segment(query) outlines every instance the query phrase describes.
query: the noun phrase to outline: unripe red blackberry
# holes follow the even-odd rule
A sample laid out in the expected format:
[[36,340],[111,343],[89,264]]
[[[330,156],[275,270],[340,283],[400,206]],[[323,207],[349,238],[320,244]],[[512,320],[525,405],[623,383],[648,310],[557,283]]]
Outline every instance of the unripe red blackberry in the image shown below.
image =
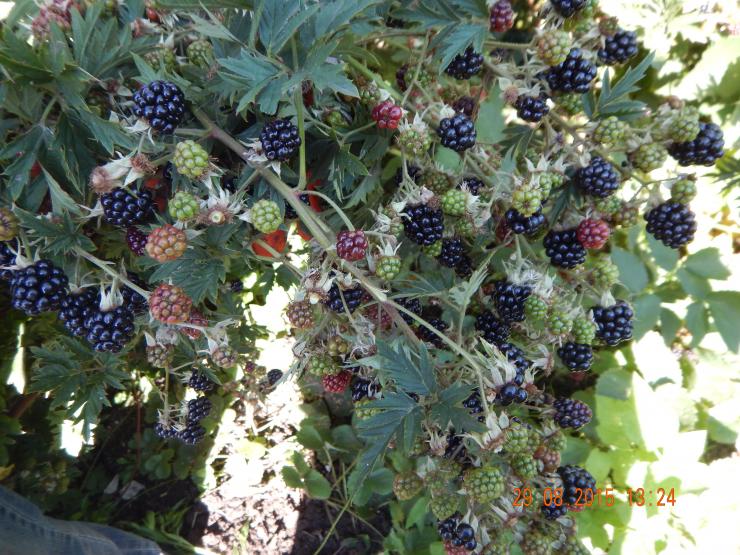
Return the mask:
[[134,226],[127,228],[126,239],[127,244],[132,253],[138,256],[144,255],[146,251],[146,245],[149,237],[143,232]]
[[361,260],[365,257],[368,246],[368,242],[366,237],[364,231],[360,230],[351,231],[347,230],[343,230],[338,233],[336,243],[337,255],[341,258],[348,261],[356,261]]
[[538,38],[537,45],[537,50],[539,59],[549,66],[556,66],[564,62],[569,54],[572,43],[570,36],[566,32],[559,30],[550,30],[545,32]]
[[608,240],[610,234],[610,230],[608,225],[605,221],[587,218],[579,223],[577,230],[577,237],[579,242],[587,249],[599,249],[603,247]]
[[163,263],[175,260],[182,256],[187,248],[187,238],[184,231],[169,224],[164,224],[163,226],[156,228],[149,234],[145,248],[147,255],[158,262]]
[[174,346],[171,344],[156,344],[146,347],[146,353],[148,362],[153,366],[159,368],[164,368],[168,366],[172,360],[174,353]]
[[[207,327],[209,322],[201,312],[196,309],[191,309],[190,316],[187,320],[187,323],[190,324],[203,327]],[[183,327],[179,330],[193,340],[199,339],[202,335],[202,331],[196,328],[188,327]]]
[[313,307],[310,302],[306,300],[301,301],[295,301],[289,304],[286,311],[289,320],[292,326],[298,329],[311,329],[314,325]]
[[403,109],[399,106],[395,105],[392,100],[385,100],[374,107],[371,113],[372,119],[377,122],[378,127],[381,129],[390,129],[395,130],[398,126],[400,121],[403,116]]
[[351,380],[352,376],[351,372],[343,370],[336,374],[326,375],[322,377],[322,384],[325,390],[330,393],[341,393],[345,391]]
[[494,32],[502,33],[507,31],[513,27],[514,19],[515,15],[509,0],[498,0],[492,5],[490,13],[490,30]]
[[151,316],[156,320],[166,324],[176,324],[186,322],[190,316],[192,305],[192,301],[181,288],[173,285],[165,284],[160,284],[152,293],[149,299],[149,308]]
[[238,363],[238,353],[231,347],[227,345],[221,345],[211,353],[210,357],[212,362],[217,366],[225,369],[232,368]]

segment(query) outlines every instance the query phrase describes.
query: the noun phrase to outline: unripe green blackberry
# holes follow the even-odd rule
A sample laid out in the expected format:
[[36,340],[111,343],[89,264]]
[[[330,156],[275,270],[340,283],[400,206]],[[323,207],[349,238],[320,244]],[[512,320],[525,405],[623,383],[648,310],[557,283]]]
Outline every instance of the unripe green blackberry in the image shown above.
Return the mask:
[[144,55],[144,61],[156,70],[165,70],[171,73],[175,70],[177,62],[175,52],[171,49],[164,46],[156,48]]
[[251,217],[252,225],[259,231],[266,234],[272,233],[278,229],[282,222],[282,217],[279,206],[273,200],[263,199],[256,202],[251,209]]
[[292,326],[298,329],[309,329],[314,326],[313,307],[310,302],[306,300],[291,302],[286,309],[286,313]]
[[531,216],[539,210],[542,203],[542,198],[541,189],[530,182],[525,182],[515,187],[512,196],[512,207],[525,217]]
[[423,486],[423,480],[414,472],[407,472],[405,473],[397,474],[394,479],[393,486],[393,492],[398,500],[403,501],[411,499],[420,492]]
[[570,115],[574,115],[578,113],[582,110],[582,102],[580,94],[572,93],[562,94],[555,96],[554,101],[557,107],[561,108],[566,113]]
[[567,442],[567,438],[560,430],[556,430],[553,434],[547,437],[545,441],[545,445],[550,449],[554,451],[560,452],[564,450],[566,446]]
[[572,46],[572,42],[570,36],[566,32],[558,30],[551,30],[543,33],[539,38],[537,42],[537,51],[539,59],[549,66],[555,66],[565,61]]
[[446,191],[441,198],[441,206],[444,213],[453,216],[462,216],[465,212],[466,208],[467,192],[457,188]]
[[593,264],[592,279],[596,288],[600,290],[608,290],[619,281],[619,270],[615,263],[611,260],[610,256],[605,254],[599,257]]
[[396,140],[401,150],[408,156],[417,158],[422,156],[428,151],[431,146],[432,142],[431,134],[427,131],[411,126],[399,132]]
[[662,145],[658,143],[642,144],[638,149],[631,153],[630,157],[634,166],[643,171],[648,172],[660,168],[664,163],[668,154],[666,148]]
[[328,338],[326,348],[329,355],[333,357],[337,357],[345,354],[349,352],[350,346],[348,342],[338,335],[333,335]]
[[541,322],[547,317],[548,306],[545,300],[535,295],[531,295],[524,301],[525,314],[527,319],[536,322]]
[[373,400],[366,398],[365,399],[355,402],[354,407],[354,411],[355,415],[358,419],[363,420],[370,418],[382,412],[382,409],[378,408],[371,408],[368,406]]
[[434,258],[440,256],[442,249],[442,240],[438,240],[430,245],[422,246],[422,252],[427,255]]
[[515,424],[507,429],[506,428],[505,436],[504,449],[509,453],[520,453],[528,451],[529,435],[527,428],[520,424]]
[[516,455],[511,461],[511,465],[512,469],[517,476],[523,480],[526,481],[533,479],[537,474],[537,465],[536,460],[532,457],[531,453]]
[[568,536],[562,546],[557,551],[558,555],[589,555],[590,551],[574,536]]
[[692,141],[696,138],[700,131],[700,125],[698,113],[695,109],[685,108],[678,114],[677,114],[671,123],[668,131],[669,137],[673,142],[687,142]]
[[552,555],[552,541],[543,531],[536,529],[530,529],[524,534],[519,546],[524,555]]
[[504,476],[498,468],[491,466],[484,467],[470,469],[466,471],[463,478],[464,488],[468,495],[472,497],[477,503],[486,503],[503,496],[505,484]]
[[192,42],[187,48],[187,59],[194,65],[205,68],[209,67],[213,59],[213,46],[207,39],[199,39]]
[[622,202],[619,210],[611,216],[612,224],[623,227],[630,227],[636,225],[639,221],[640,215],[637,206],[634,205],[627,202]]
[[444,458],[440,459],[436,459],[436,477],[443,482],[446,482],[455,479],[459,476],[461,468],[459,463],[452,459]]
[[378,277],[386,281],[391,281],[397,276],[401,269],[402,264],[399,256],[381,256],[376,263],[376,270],[375,272]]
[[199,201],[193,194],[183,191],[178,191],[168,203],[168,209],[170,216],[176,220],[185,222],[193,219],[198,215],[199,209]]
[[177,170],[180,174],[193,179],[199,179],[207,172],[209,165],[208,154],[202,146],[192,140],[188,140],[180,142],[176,145],[172,160]]
[[347,122],[342,114],[339,110],[331,110],[323,114],[323,121],[334,129],[345,127],[347,126]]
[[337,374],[340,370],[340,369],[330,355],[314,355],[309,361],[307,369],[310,374],[321,377],[326,375]]
[[612,216],[621,209],[622,205],[622,201],[618,197],[614,196],[607,196],[609,197],[601,198],[597,199],[594,203],[594,208],[600,212],[604,216]]
[[16,237],[18,229],[18,221],[15,215],[7,208],[0,208],[0,241],[2,242],[9,241]]
[[425,187],[436,194],[441,195],[450,188],[451,183],[447,175],[441,172],[435,171],[425,171],[419,179],[419,184]]
[[693,179],[680,179],[671,185],[671,200],[683,204],[687,204],[695,198],[697,192],[696,183]]
[[439,520],[445,520],[457,512],[460,504],[460,497],[454,494],[446,493],[432,496],[429,507],[435,517]]
[[509,545],[506,541],[501,538],[494,538],[491,542],[484,547],[480,554],[481,555],[510,555],[510,550]]
[[238,353],[231,347],[227,345],[222,345],[211,353],[211,361],[217,366],[224,369],[233,368],[236,364],[238,360]]
[[572,335],[575,343],[591,345],[595,337],[596,330],[596,326],[592,320],[586,317],[580,317],[573,320]]
[[572,327],[573,322],[570,316],[565,312],[559,309],[553,309],[549,314],[547,325],[550,332],[555,335],[563,335],[569,333]]
[[543,202],[547,199],[552,191],[553,190],[559,187],[565,182],[565,175],[555,172],[545,172],[539,175],[539,185],[541,196]]
[[379,103],[381,98],[379,86],[373,81],[366,81],[364,77],[356,78],[357,87],[359,91],[361,103],[367,107],[374,107]]
[[599,122],[593,133],[594,140],[604,145],[611,146],[619,144],[623,139],[628,128],[628,125],[624,122],[620,120],[615,116],[609,116]]
[[456,234],[463,237],[470,238],[474,237],[476,233],[476,228],[474,222],[470,219],[464,218],[459,220],[455,224],[455,228]]
[[165,345],[159,344],[146,347],[146,353],[148,362],[153,366],[159,368],[166,368],[171,363],[174,353],[174,346],[170,344]]

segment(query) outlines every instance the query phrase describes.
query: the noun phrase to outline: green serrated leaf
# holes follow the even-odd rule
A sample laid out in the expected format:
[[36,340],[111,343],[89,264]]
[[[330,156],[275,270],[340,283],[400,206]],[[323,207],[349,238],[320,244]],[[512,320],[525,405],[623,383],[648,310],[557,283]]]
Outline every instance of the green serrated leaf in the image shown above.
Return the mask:
[[738,326],[738,316],[740,313],[740,292],[734,291],[718,291],[707,294],[707,302],[714,324],[728,348],[732,352],[737,353],[740,345],[740,326]]
[[683,265],[683,267],[695,275],[703,278],[720,280],[725,279],[730,276],[730,271],[721,263],[721,255],[719,249],[715,247],[708,247],[688,256]]
[[692,338],[690,346],[694,347],[698,346],[708,331],[708,317],[706,308],[704,303],[697,301],[688,306],[685,321],[687,330],[692,334]]
[[649,281],[649,277],[645,266],[638,256],[628,251],[615,247],[612,250],[612,259],[619,269],[620,277],[620,281],[631,291],[635,293],[641,292],[647,285]]
[[383,340],[376,342],[377,352],[374,356],[362,359],[361,363],[378,369],[378,371],[394,381],[400,390],[421,395],[429,395],[437,390],[437,385],[427,348],[422,344],[419,349],[418,357],[412,355],[408,349],[400,346],[393,347]]

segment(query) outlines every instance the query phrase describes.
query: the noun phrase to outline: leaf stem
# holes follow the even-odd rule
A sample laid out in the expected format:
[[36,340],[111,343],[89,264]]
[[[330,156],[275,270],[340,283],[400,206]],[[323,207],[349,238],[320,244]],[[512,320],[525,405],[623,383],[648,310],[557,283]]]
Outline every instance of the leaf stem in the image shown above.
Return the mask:
[[343,211],[333,200],[326,195],[320,192],[316,191],[305,191],[304,194],[307,194],[317,196],[321,198],[331,206],[340,217],[343,221],[345,225],[350,231],[354,231],[355,229],[352,223]]
[[374,81],[388,91],[395,100],[402,100],[402,96],[388,83],[380,76],[370,70],[365,66],[350,56],[346,56],[345,60],[349,65],[370,79]]
[[113,262],[107,262],[99,259],[78,246],[74,246],[74,251],[81,256],[100,268],[109,275],[119,280],[131,289],[135,291],[148,300],[150,293],[132,282],[108,266]]
[[264,2],[258,2],[255,10],[253,13],[248,41],[248,45],[250,49],[254,49],[256,45],[256,39],[259,26],[264,5]]

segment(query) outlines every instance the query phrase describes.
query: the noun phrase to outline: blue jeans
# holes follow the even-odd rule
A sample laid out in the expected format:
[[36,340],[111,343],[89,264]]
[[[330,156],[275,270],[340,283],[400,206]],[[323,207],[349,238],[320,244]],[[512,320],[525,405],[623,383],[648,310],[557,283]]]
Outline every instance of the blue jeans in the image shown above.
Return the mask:
[[5,555],[159,555],[163,553],[155,543],[132,534],[106,526],[92,523],[65,521],[45,517],[37,507],[12,491],[0,486],[0,554]]

